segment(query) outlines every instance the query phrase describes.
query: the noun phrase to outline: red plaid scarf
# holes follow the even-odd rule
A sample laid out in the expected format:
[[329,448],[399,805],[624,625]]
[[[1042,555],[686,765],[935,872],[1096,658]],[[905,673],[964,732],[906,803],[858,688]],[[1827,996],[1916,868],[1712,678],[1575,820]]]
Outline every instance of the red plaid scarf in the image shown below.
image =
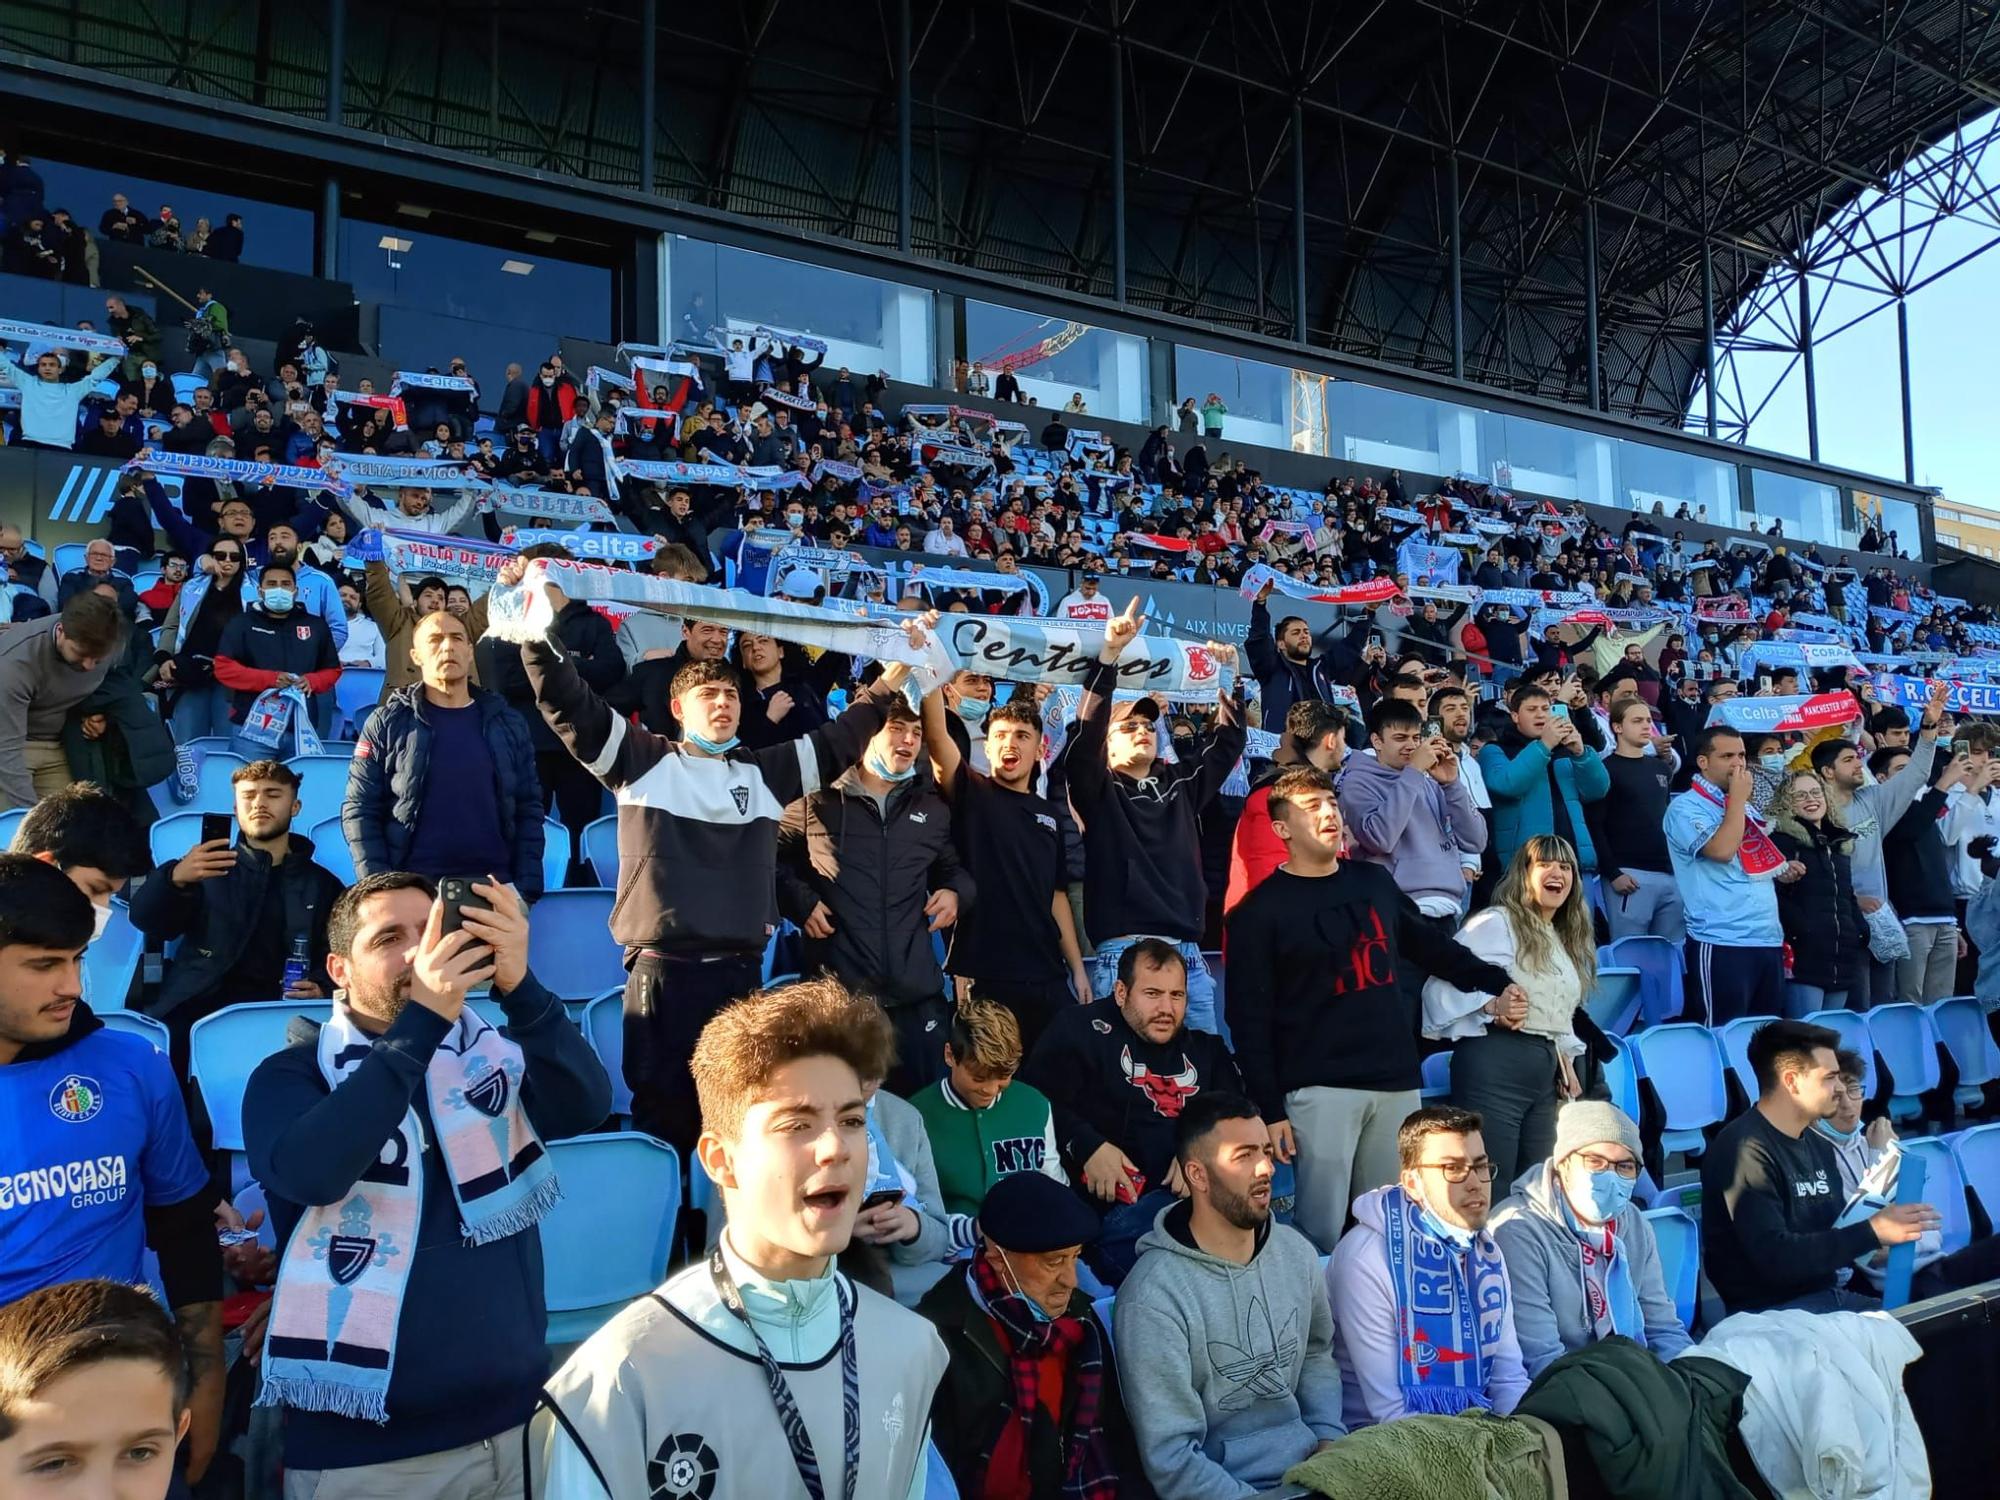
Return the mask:
[[1010,1422],[1020,1422],[1023,1458],[1030,1453],[1033,1428],[1039,1411],[1037,1363],[1050,1353],[1062,1353],[1067,1358],[1067,1377],[1077,1385],[1060,1496],[1067,1500],[1115,1500],[1120,1491],[1119,1477],[1112,1466],[1100,1419],[1103,1372],[1101,1341],[1094,1317],[1067,1317],[1038,1321],[1023,1295],[1009,1290],[983,1254],[971,1263],[971,1273],[979,1301],[1003,1333],[1008,1352],[1011,1399],[1002,1405],[993,1433],[980,1454],[979,1467],[983,1473]]

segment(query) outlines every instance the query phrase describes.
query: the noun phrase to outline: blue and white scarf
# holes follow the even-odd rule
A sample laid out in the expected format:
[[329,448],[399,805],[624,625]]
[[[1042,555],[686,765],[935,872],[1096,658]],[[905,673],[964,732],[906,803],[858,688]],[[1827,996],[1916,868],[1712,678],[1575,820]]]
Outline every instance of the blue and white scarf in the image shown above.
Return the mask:
[[1463,1247],[1434,1215],[1397,1185],[1382,1194],[1385,1247],[1397,1323],[1399,1385],[1408,1414],[1452,1415],[1474,1407],[1491,1409],[1488,1382],[1492,1359],[1508,1311],[1508,1287],[1500,1250],[1489,1232],[1479,1231]]
[[[422,1220],[424,1130],[414,1107],[405,1113],[386,1158],[402,1168],[372,1167],[336,1203],[308,1207],[283,1251],[267,1336],[258,1404],[328,1412],[353,1419],[385,1423],[402,1308]],[[525,1065],[521,1050],[468,1007],[431,1057],[424,1080],[431,1119],[467,1243],[482,1246],[533,1228],[561,1197],[554,1169],[521,1104]],[[317,1039],[316,1060],[330,1092],[372,1054],[376,1039],[358,1029],[345,1005],[338,1005]]]

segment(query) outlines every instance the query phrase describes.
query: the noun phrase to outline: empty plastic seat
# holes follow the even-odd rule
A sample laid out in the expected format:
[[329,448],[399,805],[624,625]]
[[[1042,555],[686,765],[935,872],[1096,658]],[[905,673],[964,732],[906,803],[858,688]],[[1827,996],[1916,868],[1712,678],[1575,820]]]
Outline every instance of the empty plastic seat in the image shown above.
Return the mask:
[[642,1132],[619,1132],[547,1142],[549,1156],[562,1189],[562,1198],[540,1222],[549,1344],[567,1344],[584,1340],[630,1301],[649,1292],[664,1279],[681,1201],[681,1162],[673,1148]]
[[1641,935],[1617,939],[1603,950],[1610,964],[1639,969],[1641,994],[1640,1015],[1642,1023],[1649,1026],[1672,1020],[1681,1013],[1684,1002],[1684,958],[1682,949],[1663,936]]
[[313,824],[308,830],[308,836],[314,844],[314,861],[340,878],[343,884],[352,885],[358,878],[351,847],[347,841],[340,817],[336,815]]
[[1422,1063],[1422,1077],[1421,1098],[1426,1101],[1449,1097],[1451,1083],[1451,1067],[1452,1053],[1447,1050],[1424,1056]]
[[1758,1028],[1777,1018],[1770,1016],[1746,1016],[1727,1023],[1715,1031],[1726,1061],[1742,1086],[1748,1099],[1753,1102],[1760,1096],[1761,1091],[1747,1053],[1750,1038]]
[[1679,1207],[1665,1206],[1646,1210],[1643,1215],[1651,1228],[1658,1248],[1665,1289],[1674,1302],[1683,1325],[1692,1331],[1698,1300],[1700,1261],[1700,1230],[1695,1219]]
[[301,822],[311,824],[339,816],[345,797],[352,765],[351,755],[297,755],[284,763],[302,778],[298,794],[302,809]]
[[386,675],[384,669],[348,667],[343,669],[335,684],[334,697],[340,720],[335,727],[339,732],[345,724],[344,738],[357,738],[361,727],[380,700]]
[[615,890],[618,882],[619,860],[616,815],[596,819],[585,825],[581,832],[582,857],[593,871],[600,886]]
[[1937,1209],[1942,1219],[1942,1247],[1947,1254],[1963,1248],[1971,1242],[1971,1217],[1966,1195],[1966,1181],[1951,1143],[1941,1138],[1917,1138],[1898,1142],[1906,1156],[1919,1158],[1924,1162],[1925,1177],[1920,1199]]
[[60,543],[54,548],[50,562],[59,578],[86,565],[87,543]]
[[1892,1118],[1907,1118],[1922,1114],[1921,1095],[1937,1088],[1942,1080],[1938,1052],[1939,1040],[1928,1011],[1918,1004],[1892,1003],[1873,1007],[1867,1014],[1867,1026],[1875,1047],[1891,1073],[1895,1092],[1888,1104]]
[[613,988],[622,988],[625,978],[622,950],[608,932],[614,892],[600,889],[549,890],[533,908],[530,917],[529,960],[534,976],[562,999],[586,999]]
[[1946,1138],[1958,1163],[1963,1180],[1970,1193],[1984,1211],[1990,1226],[2000,1231],[2000,1124],[1987,1124],[1966,1129]]
[[1877,1087],[1876,1050],[1867,1015],[1841,1008],[1814,1012],[1804,1017],[1804,1021],[1829,1028],[1841,1036],[1843,1046],[1857,1052],[1864,1062],[1864,1098],[1873,1100]]
[[1972,997],[1950,997],[1934,1003],[1929,1009],[1934,1029],[1954,1061],[1960,1078],[1954,1099],[1960,1106],[1978,1104],[1983,1098],[1983,1085],[2000,1078],[2000,1047],[1996,1047],[1982,1003]]
[[1643,1065],[1627,1039],[1613,1036],[1608,1038],[1615,1051],[1614,1057],[1604,1065],[1605,1080],[1613,1102],[1636,1122],[1639,1118],[1641,1108],[1638,1082]]
[[[632,1107],[632,1096],[622,1070],[623,1026],[623,990],[616,988],[592,998],[585,1007],[582,1029],[587,1040],[610,1076],[613,1113],[629,1119]],[[692,1170],[693,1177],[706,1175],[697,1164]]]
[[150,1016],[125,1010],[101,1013],[99,1017],[108,1029],[127,1032],[144,1038],[163,1054],[169,1050],[170,1037],[168,1029],[164,1023]]
[[1665,1112],[1664,1149],[1698,1155],[1706,1145],[1702,1128],[1721,1123],[1728,1114],[1727,1090],[1724,1082],[1722,1053],[1714,1035],[1705,1026],[1681,1023],[1652,1027],[1630,1038]]
[[572,850],[572,840],[566,825],[554,817],[545,818],[544,831],[543,878],[545,892],[558,891],[566,885]]
[[[185,812],[219,812],[233,814],[235,809],[235,789],[231,779],[234,772],[248,763],[242,756],[224,750],[212,750],[197,759],[197,789],[195,797],[179,809]],[[171,778],[161,786],[171,786]]]
[[153,824],[148,834],[152,858],[156,867],[177,861],[186,855],[199,843],[202,818],[207,815],[200,811],[181,811],[163,818]]
[[1596,986],[1585,1007],[1593,1022],[1608,1034],[1625,1034],[1641,1012],[1643,996],[1641,971],[1635,967],[1609,965],[1596,969]]
[[242,1101],[248,1080],[259,1063],[287,1045],[287,1031],[293,1019],[302,1015],[324,1023],[332,1014],[331,1001],[298,1001],[255,1002],[228,1006],[195,1022],[190,1033],[190,1076],[201,1095],[211,1123],[214,1145],[219,1149],[243,1151]]
[[0,850],[10,847],[29,809],[25,808],[16,808],[0,814]]

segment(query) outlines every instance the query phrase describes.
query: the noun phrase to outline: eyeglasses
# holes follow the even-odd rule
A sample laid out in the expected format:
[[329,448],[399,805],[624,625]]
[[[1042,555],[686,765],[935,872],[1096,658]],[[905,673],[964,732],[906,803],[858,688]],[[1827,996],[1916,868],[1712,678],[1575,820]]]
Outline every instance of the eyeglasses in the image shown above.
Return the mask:
[[1635,1158],[1615,1161],[1590,1152],[1577,1152],[1577,1157],[1591,1174],[1597,1174],[1610,1171],[1627,1180],[1636,1180],[1640,1171],[1640,1164]]
[[1483,1182],[1491,1183],[1497,1173],[1497,1166],[1489,1159],[1483,1157],[1474,1162],[1468,1163],[1460,1161],[1445,1163],[1424,1162],[1418,1164],[1418,1170],[1438,1170],[1448,1184],[1461,1184],[1473,1175]]

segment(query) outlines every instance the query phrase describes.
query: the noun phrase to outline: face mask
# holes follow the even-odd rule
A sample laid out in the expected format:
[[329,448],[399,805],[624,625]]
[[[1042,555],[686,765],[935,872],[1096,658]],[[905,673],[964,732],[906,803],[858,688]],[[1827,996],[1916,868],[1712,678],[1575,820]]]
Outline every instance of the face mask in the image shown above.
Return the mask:
[[795,529],[801,528],[804,520],[802,513],[793,513],[787,512],[786,519],[788,527]]
[[1445,1222],[1420,1195],[1416,1200],[1419,1204],[1421,1225],[1427,1232],[1460,1250],[1470,1249],[1475,1237],[1475,1232],[1459,1225]]
[[691,730],[684,731],[684,738],[705,752],[712,755],[722,755],[737,747],[740,742],[739,737],[733,735],[725,741],[712,741]]
[[914,776],[916,768],[915,762],[905,769],[898,771],[888,766],[871,746],[866,755],[865,761],[868,771],[886,781],[897,784],[907,781]]
[[109,901],[103,904],[93,904],[93,927],[92,942],[102,937],[108,926],[113,914]]
[[1623,1178],[1615,1170],[1594,1173],[1575,1171],[1569,1175],[1568,1189],[1573,1203],[1580,1197],[1589,1202],[1589,1217],[1596,1223],[1609,1223],[1631,1200],[1637,1182]]
[[983,724],[988,715],[991,705],[990,701],[967,696],[959,698],[955,706],[960,716],[969,723],[975,725]]
[[1851,1142],[1861,1133],[1862,1128],[1858,1120],[1854,1127],[1844,1132],[1833,1125],[1830,1119],[1823,1118],[1815,1122],[1815,1128],[1826,1137],[1837,1144],[1845,1144]]
[[292,589],[277,587],[262,590],[262,598],[265,609],[270,613],[282,614],[291,610],[295,601],[295,594]]
[[145,378],[150,380],[156,378],[158,374],[157,366],[151,364],[142,365],[142,373]]
[[1048,1323],[1052,1321],[1049,1315],[1036,1300],[1030,1297],[1022,1290],[1018,1277],[1013,1271],[1006,1253],[1003,1248],[1000,1253],[1008,1274],[1007,1278],[1014,1288],[1011,1295],[1019,1299],[1026,1307],[1033,1321],[1040,1323]]

